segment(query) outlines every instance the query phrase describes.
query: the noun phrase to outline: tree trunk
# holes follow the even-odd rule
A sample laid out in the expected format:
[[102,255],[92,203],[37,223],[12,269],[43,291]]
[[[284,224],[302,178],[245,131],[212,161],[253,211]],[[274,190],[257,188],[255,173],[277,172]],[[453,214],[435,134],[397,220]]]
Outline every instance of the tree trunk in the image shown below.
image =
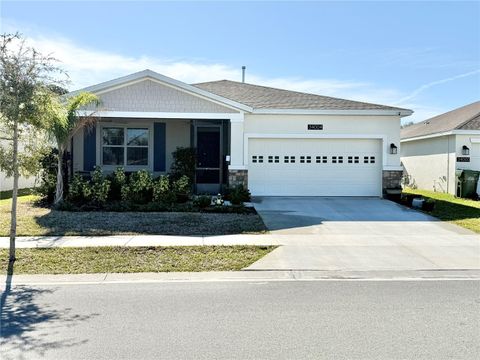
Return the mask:
[[18,184],[19,173],[18,156],[18,119],[15,119],[14,123],[13,142],[13,183],[12,198],[10,230],[10,239],[9,260],[10,264],[14,262],[16,258],[15,250],[16,227],[17,223],[17,206]]
[[54,204],[58,204],[59,202],[63,200],[63,191],[64,187],[63,182],[63,155],[64,151],[62,147],[58,145],[58,151],[57,172],[56,191],[55,195]]

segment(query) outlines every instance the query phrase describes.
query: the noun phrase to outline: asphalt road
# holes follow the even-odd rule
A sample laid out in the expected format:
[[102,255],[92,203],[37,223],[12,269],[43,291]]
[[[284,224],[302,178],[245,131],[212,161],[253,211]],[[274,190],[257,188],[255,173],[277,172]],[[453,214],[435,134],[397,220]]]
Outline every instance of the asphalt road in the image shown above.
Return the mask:
[[16,286],[2,294],[1,359],[297,359],[480,359],[480,281],[275,281],[271,282],[203,282],[22,286]]

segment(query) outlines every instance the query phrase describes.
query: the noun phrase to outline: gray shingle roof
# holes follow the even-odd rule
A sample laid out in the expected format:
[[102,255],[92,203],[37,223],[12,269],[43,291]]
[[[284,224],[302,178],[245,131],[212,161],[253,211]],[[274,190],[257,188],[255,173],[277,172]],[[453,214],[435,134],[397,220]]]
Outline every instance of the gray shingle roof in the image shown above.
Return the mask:
[[403,139],[446,132],[459,129],[466,130],[480,130],[480,101],[478,101],[473,103],[453,110],[410,126],[405,127],[401,131],[401,138]]
[[405,109],[381,105],[336,98],[275,88],[256,85],[226,80],[200,83],[191,85],[223,97],[249,106],[255,109],[294,109],[317,110],[389,110],[410,111]]

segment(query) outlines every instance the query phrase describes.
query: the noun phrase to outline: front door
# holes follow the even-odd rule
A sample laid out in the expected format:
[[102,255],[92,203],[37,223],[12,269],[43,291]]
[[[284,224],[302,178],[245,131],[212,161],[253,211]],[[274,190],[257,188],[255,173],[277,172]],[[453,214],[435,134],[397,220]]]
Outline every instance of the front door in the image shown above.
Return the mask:
[[197,156],[196,177],[196,183],[197,193],[217,193],[220,191],[221,181],[221,126],[197,126],[196,137]]

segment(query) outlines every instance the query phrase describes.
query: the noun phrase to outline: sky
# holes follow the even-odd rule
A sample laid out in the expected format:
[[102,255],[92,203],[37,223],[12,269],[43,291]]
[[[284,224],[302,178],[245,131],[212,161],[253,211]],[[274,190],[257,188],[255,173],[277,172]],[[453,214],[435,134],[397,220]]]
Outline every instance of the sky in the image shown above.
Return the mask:
[[69,90],[74,90],[142,70],[147,68],[188,83],[226,79],[240,81],[242,64],[246,66],[246,82],[413,109],[415,113],[403,121],[420,121],[464,105],[480,100],[480,1],[421,1],[411,2],[375,1],[257,2],[253,1],[243,2],[83,1],[0,1],[0,33],[20,31],[33,46],[42,52],[53,54],[70,76]]

